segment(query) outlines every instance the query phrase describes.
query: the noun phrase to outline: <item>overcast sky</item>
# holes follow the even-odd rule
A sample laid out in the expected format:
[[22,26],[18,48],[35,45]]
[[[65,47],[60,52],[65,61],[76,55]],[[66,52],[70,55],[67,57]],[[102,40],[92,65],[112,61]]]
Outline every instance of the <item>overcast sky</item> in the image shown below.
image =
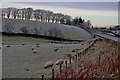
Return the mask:
[[73,16],[71,17],[80,16],[86,20],[90,20],[93,25],[95,26],[98,25],[96,26],[101,26],[116,25],[118,22],[118,2],[22,2],[12,3],[8,2],[10,3],[2,3],[2,7],[14,7],[18,8],[31,7],[35,9],[39,9],[52,10],[50,11],[66,14]]

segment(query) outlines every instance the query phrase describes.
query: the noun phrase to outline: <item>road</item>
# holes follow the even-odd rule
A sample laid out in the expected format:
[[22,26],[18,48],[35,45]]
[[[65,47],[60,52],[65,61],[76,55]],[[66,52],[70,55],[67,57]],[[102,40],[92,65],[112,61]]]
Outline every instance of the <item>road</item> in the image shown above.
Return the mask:
[[93,33],[98,36],[99,36],[112,40],[119,42],[120,42],[120,38],[118,37],[111,36],[106,34],[100,33]]

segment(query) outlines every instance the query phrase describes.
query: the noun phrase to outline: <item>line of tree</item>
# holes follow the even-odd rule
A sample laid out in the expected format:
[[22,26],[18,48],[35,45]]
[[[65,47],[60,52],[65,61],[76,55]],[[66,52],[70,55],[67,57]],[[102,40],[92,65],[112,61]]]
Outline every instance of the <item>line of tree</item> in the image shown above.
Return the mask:
[[[85,20],[80,17],[75,17],[73,20],[72,17],[69,15],[65,15],[61,13],[52,13],[54,12],[47,10],[37,9],[33,10],[35,9],[28,7],[30,8],[24,8],[20,9],[9,7],[7,8],[1,8],[1,15],[0,16],[3,18],[11,18],[15,19],[30,20],[34,20],[42,22],[45,22],[58,23],[69,25],[75,25],[73,26],[79,25],[80,25],[80,24],[85,22]],[[88,25],[90,25],[90,21],[89,20],[87,21]]]

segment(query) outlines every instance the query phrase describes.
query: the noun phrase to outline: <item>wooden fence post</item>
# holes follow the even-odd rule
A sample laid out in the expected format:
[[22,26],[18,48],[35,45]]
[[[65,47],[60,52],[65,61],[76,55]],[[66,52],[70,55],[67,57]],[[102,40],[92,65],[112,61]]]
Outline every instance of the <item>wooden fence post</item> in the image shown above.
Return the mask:
[[44,80],[44,75],[41,75],[41,79]]
[[62,71],[62,64],[60,64],[60,74]]
[[54,69],[52,69],[52,80],[54,80]]
[[67,59],[65,62],[66,67],[67,69]]
[[72,58],[74,62],[74,55]]
[[71,58],[69,58],[69,62],[71,65]]
[[77,62],[77,55],[75,55],[75,58]]
[[79,59],[80,54],[78,53],[77,54]]

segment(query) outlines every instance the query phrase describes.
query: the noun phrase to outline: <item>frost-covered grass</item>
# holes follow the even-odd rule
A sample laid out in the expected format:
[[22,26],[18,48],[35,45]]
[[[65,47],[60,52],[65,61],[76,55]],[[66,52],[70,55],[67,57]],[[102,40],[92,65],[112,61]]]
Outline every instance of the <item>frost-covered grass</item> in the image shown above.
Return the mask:
[[[3,39],[6,39],[2,42],[4,43],[2,46],[2,63],[3,61],[2,67],[3,65],[2,74],[3,78],[40,78],[43,73],[47,79],[51,74],[51,69],[44,69],[44,66],[47,61],[51,60],[55,62],[59,59],[69,59],[65,56],[72,53],[73,49],[80,49],[87,48],[85,47],[89,44],[82,45],[78,44],[62,44],[48,43],[36,42],[35,43],[36,39],[34,39],[23,37],[13,37],[3,36]],[[59,70],[59,66],[55,65],[54,64],[53,68],[58,71]],[[25,44],[26,45],[22,45],[21,42],[18,41],[21,41],[17,39],[23,39]],[[36,47],[34,48],[38,51],[35,53],[33,52],[32,47]],[[36,44],[39,44],[39,46],[38,48]],[[7,47],[7,45],[9,45],[12,47]],[[53,51],[56,49],[58,49],[58,51]],[[44,41],[42,38],[40,41]],[[29,69],[29,71],[26,70]],[[5,41],[7,42],[4,42]],[[29,42],[30,41],[32,42]]]
[[[17,36],[7,36],[3,35],[2,38],[4,44],[2,46],[2,51],[3,73],[2,72],[3,78],[40,78],[43,73],[47,78],[50,74],[51,76],[51,69],[47,69],[47,70],[44,69],[44,65],[47,61],[51,60],[55,62],[56,61],[59,59],[66,59],[66,53],[67,55],[73,52],[71,51],[74,49],[82,49],[86,47],[87,45],[88,44],[83,45],[77,44],[62,44],[48,43],[54,40],[50,40],[38,38],[29,37]],[[91,35],[86,31],[80,28],[75,27],[73,26],[65,25],[54,23],[49,23],[43,22],[43,23],[36,21],[19,20],[7,19],[3,19],[2,22],[2,27],[4,31],[4,26],[12,27],[8,30],[11,30],[11,28],[14,33],[21,33],[20,30],[21,27],[27,27],[28,30],[29,28],[29,33],[33,34],[35,33],[34,31],[35,27],[39,30],[38,33],[38,34],[43,35],[50,29],[54,27],[55,28],[62,33],[63,37],[69,39],[79,40],[90,39],[91,37]],[[32,49],[33,45],[36,48],[37,52],[35,55]],[[55,70],[58,70],[59,67],[54,65],[55,66],[53,66]],[[54,51],[57,47],[58,51],[56,52]],[[40,44],[38,48],[36,44]],[[7,45],[9,45],[12,47],[7,47]],[[25,43],[25,45],[20,44],[22,43]],[[28,70],[29,68],[29,72]]]
[[2,22],[2,27],[3,31],[5,30],[5,26],[10,27],[14,33],[21,33],[20,28],[24,27],[28,27],[26,28],[30,31],[27,31],[31,34],[35,34],[35,29],[39,30],[37,32],[37,34],[42,35],[49,35],[48,31],[53,28],[55,28],[56,32],[57,32],[61,33],[62,37],[68,39],[77,40],[81,40],[90,39],[91,37],[91,35],[86,31],[80,28],[73,26],[60,24],[56,23],[52,23],[42,22],[36,21],[22,20],[14,19],[16,20],[12,19],[4,19],[3,17]]
[[2,39],[3,42],[7,41],[12,42],[17,42],[15,41],[20,42],[49,42],[54,40],[51,40],[40,38],[27,37],[23,36],[8,36],[4,35],[3,34]]

